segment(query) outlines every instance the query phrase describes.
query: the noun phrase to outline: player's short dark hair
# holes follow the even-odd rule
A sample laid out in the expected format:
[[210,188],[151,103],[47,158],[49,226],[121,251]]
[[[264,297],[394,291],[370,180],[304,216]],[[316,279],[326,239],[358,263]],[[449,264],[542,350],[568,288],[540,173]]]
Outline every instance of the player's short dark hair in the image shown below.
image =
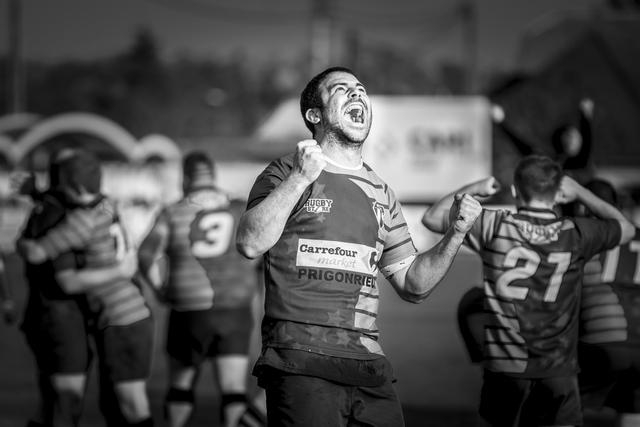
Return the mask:
[[52,153],[48,171],[49,183],[49,188],[54,188],[58,186],[60,182],[60,164],[65,160],[76,154],[76,150],[72,148],[66,147]]
[[61,184],[79,191],[82,186],[87,192],[95,194],[100,193],[101,188],[102,174],[100,161],[96,155],[89,151],[81,149],[77,149],[73,154],[59,161],[59,174]]
[[206,152],[197,150],[199,151],[193,151],[187,154],[183,158],[183,174],[191,180],[202,176],[206,176],[212,179],[215,175],[215,162]]
[[594,178],[585,184],[585,188],[589,189],[594,194],[601,199],[614,206],[618,206],[618,196],[617,192],[615,188],[609,181],[602,179],[598,178]]
[[307,84],[301,93],[300,98],[300,110],[306,127],[311,131],[312,135],[314,134],[314,124],[308,121],[306,117],[306,111],[312,108],[322,108],[322,102],[319,91],[319,86],[328,75],[334,72],[344,72],[355,76],[355,73],[351,69],[340,66],[335,66],[326,69],[313,77]]
[[559,188],[563,174],[563,170],[557,162],[546,156],[538,155],[530,155],[523,158],[516,167],[514,174],[514,184],[517,190],[524,201],[528,202],[535,198],[545,200],[554,200],[555,195]]

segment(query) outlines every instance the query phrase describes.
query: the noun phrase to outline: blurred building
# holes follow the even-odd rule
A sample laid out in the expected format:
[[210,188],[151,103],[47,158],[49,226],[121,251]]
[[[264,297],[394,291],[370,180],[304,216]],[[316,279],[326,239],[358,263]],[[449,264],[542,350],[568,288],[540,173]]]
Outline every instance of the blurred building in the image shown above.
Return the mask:
[[[578,122],[578,104],[583,97],[593,99],[595,106],[593,124],[593,157],[598,175],[638,196],[640,185],[640,76],[640,9],[636,8],[600,10],[597,14],[586,16],[557,15],[550,17],[531,29],[523,38],[519,69],[507,82],[496,87],[489,94],[492,101],[502,106],[511,128],[534,146],[538,152],[551,153],[551,133],[562,124]],[[494,139],[494,169],[503,181],[509,182],[519,154],[509,136],[497,130]]]

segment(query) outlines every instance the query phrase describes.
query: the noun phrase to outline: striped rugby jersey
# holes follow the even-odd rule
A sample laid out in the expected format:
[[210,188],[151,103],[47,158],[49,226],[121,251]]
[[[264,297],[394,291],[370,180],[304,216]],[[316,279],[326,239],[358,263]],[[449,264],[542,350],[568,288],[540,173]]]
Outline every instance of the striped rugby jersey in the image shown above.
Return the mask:
[[615,246],[620,240],[620,227],[618,221],[581,218],[558,218],[553,211],[528,208],[521,209],[516,213],[484,209],[466,237],[466,243],[481,255],[483,265],[485,298],[485,308],[491,318],[485,327],[484,362],[486,369],[524,378],[535,378],[572,375],[577,371],[577,357],[578,321],[583,269],[585,262],[595,254]]
[[[34,239],[43,236],[47,231],[58,223],[63,220],[65,213],[65,207],[63,203],[64,195],[53,190],[49,190],[40,194],[38,198],[34,200],[35,204],[22,231],[21,237],[29,239]],[[55,275],[54,264],[49,260],[40,264],[31,264],[26,262],[25,274],[30,291],[29,298],[39,298],[43,304],[45,300],[72,299],[77,299],[77,296],[69,295],[64,292],[55,280]]]
[[[372,359],[384,354],[378,342],[379,333],[376,323],[379,299],[377,275],[380,269],[414,255],[416,251],[398,201],[392,191],[366,164],[357,170],[342,169],[329,164],[314,183],[308,187],[294,208],[277,243],[264,255],[265,267],[265,314],[262,326],[263,346],[296,349],[334,356],[361,359]],[[250,193],[247,208],[255,206],[287,177],[293,165],[293,153],[271,163],[257,179]]]
[[[115,208],[111,201],[103,196],[87,206],[77,207],[69,211],[63,221],[47,232],[47,234],[36,241],[41,245],[50,259],[55,259],[60,255],[71,250],[79,252],[84,262],[81,268],[101,268],[115,265],[126,250],[127,241],[124,229],[118,219]],[[150,316],[150,312],[140,288],[130,280],[119,280],[88,290],[86,294],[90,309],[98,316],[97,322],[98,328],[129,325]]]
[[592,258],[585,266],[583,294],[580,319],[581,323],[580,337],[581,341],[592,344],[624,342],[634,345],[640,345],[640,228],[636,228],[634,238],[625,245],[615,247]]
[[167,255],[170,264],[168,280],[162,291],[166,299],[173,309],[180,311],[192,311],[213,308],[227,308],[249,306],[257,290],[257,273],[254,263],[241,256],[235,246],[235,234],[238,220],[244,209],[244,203],[236,200],[229,200],[226,194],[212,187],[201,187],[187,192],[184,198],[170,206],[160,213],[148,236],[140,246],[141,263],[144,256],[152,257],[163,252]]

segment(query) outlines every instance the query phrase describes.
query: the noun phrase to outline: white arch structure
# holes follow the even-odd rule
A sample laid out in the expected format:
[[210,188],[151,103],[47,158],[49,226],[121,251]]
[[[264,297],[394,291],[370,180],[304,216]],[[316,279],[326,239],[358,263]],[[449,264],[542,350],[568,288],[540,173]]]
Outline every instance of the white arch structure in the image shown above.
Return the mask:
[[181,156],[181,152],[178,146],[166,136],[154,134],[146,136],[139,141],[125,129],[111,120],[91,113],[75,112],[57,115],[35,123],[32,127],[19,137],[17,141],[13,141],[8,136],[0,134],[0,150],[15,166],[35,148],[45,141],[57,135],[65,133],[83,133],[94,136],[106,142],[123,155],[127,160],[135,162],[144,160],[151,155],[157,155],[167,160],[178,160]]
[[31,113],[23,112],[18,113],[11,113],[0,117],[0,134],[7,134],[11,132],[19,131],[28,129],[35,125],[41,118],[39,115]]

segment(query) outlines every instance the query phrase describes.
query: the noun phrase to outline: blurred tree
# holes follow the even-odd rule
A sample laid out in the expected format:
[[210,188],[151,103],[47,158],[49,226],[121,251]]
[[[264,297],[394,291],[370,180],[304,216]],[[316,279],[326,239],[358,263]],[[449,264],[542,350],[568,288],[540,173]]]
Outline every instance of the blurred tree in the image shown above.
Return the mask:
[[[297,97],[306,80],[307,59],[304,55],[290,62],[273,60],[259,65],[240,52],[225,58],[196,58],[185,55],[169,62],[162,59],[161,49],[154,35],[147,29],[141,27],[133,37],[131,45],[121,54],[93,61],[70,61],[53,64],[27,63],[27,111],[45,116],[72,111],[85,111],[105,116],[117,122],[138,137],[151,133],[162,133],[173,138],[198,138],[210,136],[249,136],[254,129],[279,102],[291,96]],[[440,69],[432,64],[428,66],[420,62],[410,50],[399,49],[379,43],[366,43],[359,40],[357,63],[351,64],[367,85],[370,93],[411,95],[459,93],[461,84],[456,64]],[[6,79],[7,59],[0,58],[0,78]],[[0,96],[6,100],[6,85],[1,85]],[[0,105],[0,114],[8,112],[8,105]]]

